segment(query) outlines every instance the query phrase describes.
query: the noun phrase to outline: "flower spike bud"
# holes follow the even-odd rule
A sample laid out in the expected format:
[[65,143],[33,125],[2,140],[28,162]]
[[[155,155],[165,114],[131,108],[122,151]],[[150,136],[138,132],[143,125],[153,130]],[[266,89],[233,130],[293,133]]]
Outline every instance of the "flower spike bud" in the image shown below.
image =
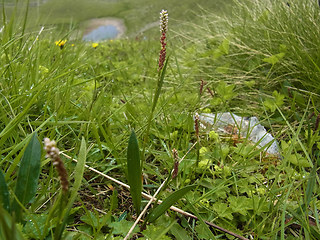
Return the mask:
[[56,143],[53,139],[52,141],[48,138],[44,138],[44,150],[47,152],[46,157],[51,159],[52,160],[53,166],[55,166],[58,173],[61,184],[62,190],[62,191],[65,195],[68,191],[69,185],[68,179],[68,175],[66,170],[64,164],[59,155],[59,150],[56,145]]
[[162,10],[160,13],[160,32],[162,33],[166,33],[168,29],[168,14],[167,10]]

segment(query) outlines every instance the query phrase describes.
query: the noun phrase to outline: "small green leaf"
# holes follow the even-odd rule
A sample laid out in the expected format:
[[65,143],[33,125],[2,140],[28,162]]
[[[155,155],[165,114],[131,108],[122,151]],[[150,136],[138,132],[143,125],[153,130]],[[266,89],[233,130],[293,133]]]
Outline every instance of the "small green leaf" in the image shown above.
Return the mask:
[[142,186],[142,172],[140,162],[140,152],[138,142],[134,131],[133,129],[129,139],[129,140],[127,152],[127,162],[128,178],[128,182],[130,187],[130,191],[132,199],[135,209],[137,213],[140,213],[141,202]]
[[[123,220],[119,222],[113,222],[108,225],[111,228],[113,228],[112,233],[113,234],[125,236],[128,231],[129,231],[133,224],[133,222],[125,220]],[[136,226],[133,231],[132,233],[135,233],[139,231],[139,228]]]
[[159,217],[166,211],[181,198],[188,192],[196,186],[194,185],[189,185],[191,186],[187,186],[181,189],[176,191],[169,196],[158,206],[152,211],[148,220],[149,222],[153,222],[154,221]]
[[91,211],[88,211],[86,214],[80,217],[80,220],[87,224],[96,229],[97,228],[99,227],[99,215],[97,215]]
[[225,64],[221,66],[217,67],[215,71],[218,73],[224,74],[228,73],[230,67],[230,63],[226,63],[228,64]]
[[118,194],[117,190],[114,189],[111,196],[110,197],[110,211],[112,211],[118,208]]
[[232,220],[233,220],[232,210],[233,209],[229,208],[228,204],[224,203],[217,203],[213,204],[213,209],[216,213],[217,211],[218,216],[222,218],[226,218],[231,221]]
[[1,170],[0,171],[0,202],[5,210],[9,212],[10,210],[10,206],[9,193],[8,188],[6,183],[5,178]]
[[230,207],[234,213],[239,213],[244,216],[246,216],[248,212],[247,211],[247,210],[251,210],[253,208],[252,204],[252,200],[244,196],[230,196],[228,199],[228,200],[230,204],[229,208]]
[[297,153],[298,154],[293,154],[287,155],[289,156],[287,158],[289,162],[297,166],[304,167],[312,167],[308,160],[303,157],[302,155]]
[[170,232],[173,236],[174,235],[177,240],[187,240],[192,238],[188,235],[188,234],[186,230],[183,228],[177,223],[176,223],[171,227]]
[[[16,184],[15,194],[18,200],[22,205],[26,206],[32,199],[36,194],[40,172],[41,147],[39,140],[37,139],[37,135],[38,134],[34,133],[28,145],[27,146],[21,161]],[[21,207],[15,198],[12,206],[13,210],[16,214],[17,220],[20,221],[21,219]]]
[[261,22],[267,22],[269,18],[269,12],[270,11],[267,10],[263,11],[261,15],[258,17],[258,21]]
[[212,105],[213,106],[217,106],[223,103],[222,99],[220,97],[216,97],[214,98],[210,101],[211,106]]
[[273,93],[273,95],[275,99],[275,104],[279,107],[283,105],[284,103],[284,101],[283,101],[285,97],[285,96],[279,93],[275,90]]
[[212,236],[208,233],[208,229],[205,225],[201,224],[197,224],[195,228],[196,234],[197,232],[197,237],[200,239],[212,239]]
[[264,107],[272,112],[275,112],[276,108],[276,106],[273,100],[272,99],[268,99],[263,102]]
[[212,53],[212,57],[214,61],[215,60],[219,58],[225,54],[218,48],[219,49],[215,49]]
[[231,100],[237,94],[234,91],[234,89],[235,85],[233,84],[229,85],[228,86],[226,82],[222,81],[220,81],[216,89],[217,92],[221,98],[225,101]]
[[145,239],[152,239],[167,240],[171,240],[171,238],[165,235],[161,235],[163,231],[164,227],[165,226],[160,226],[148,225],[144,231],[141,233],[144,235]]
[[219,45],[219,50],[224,54],[226,55],[229,54],[230,42],[228,39],[224,39],[220,46]]
[[285,53],[283,52],[276,54],[269,57],[263,59],[263,61],[271,64],[274,65],[280,61],[285,55]]

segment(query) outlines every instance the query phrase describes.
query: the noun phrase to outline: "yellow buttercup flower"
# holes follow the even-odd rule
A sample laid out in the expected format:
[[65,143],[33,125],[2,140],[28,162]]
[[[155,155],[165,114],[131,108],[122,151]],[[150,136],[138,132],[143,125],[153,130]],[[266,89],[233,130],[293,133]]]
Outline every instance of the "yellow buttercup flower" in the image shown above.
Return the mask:
[[97,43],[92,43],[92,47],[95,48],[97,48],[99,44]]
[[67,41],[68,40],[58,40],[60,41],[55,41],[56,46],[59,46],[61,50],[63,48]]

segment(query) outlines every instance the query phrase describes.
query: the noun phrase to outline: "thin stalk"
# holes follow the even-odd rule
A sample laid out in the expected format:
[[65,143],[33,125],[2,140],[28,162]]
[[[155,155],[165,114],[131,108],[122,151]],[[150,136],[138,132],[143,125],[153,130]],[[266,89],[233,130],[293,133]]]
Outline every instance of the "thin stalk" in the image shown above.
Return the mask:
[[157,85],[156,91],[154,95],[153,100],[151,111],[148,118],[146,130],[144,137],[142,154],[141,159],[141,168],[143,168],[143,163],[145,159],[145,151],[147,143],[149,139],[149,135],[151,124],[156,106],[160,95],[163,84],[164,78],[166,71],[168,60],[168,58],[165,62],[163,69],[160,72],[159,70]]

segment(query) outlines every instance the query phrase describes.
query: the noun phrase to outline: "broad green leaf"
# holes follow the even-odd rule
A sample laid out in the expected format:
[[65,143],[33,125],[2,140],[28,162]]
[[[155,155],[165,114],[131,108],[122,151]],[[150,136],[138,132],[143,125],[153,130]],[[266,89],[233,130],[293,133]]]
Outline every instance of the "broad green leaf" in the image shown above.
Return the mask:
[[9,212],[10,210],[10,206],[9,193],[8,188],[6,183],[5,178],[1,170],[0,171],[0,206],[2,203],[2,206],[5,210]]
[[17,198],[13,202],[12,208],[16,215],[18,221],[22,220],[21,219],[21,207],[17,200],[23,205],[24,206],[30,202],[35,195],[37,190],[38,183],[40,172],[41,147],[39,140],[37,139],[37,135],[38,134],[34,133],[25,151],[21,161],[17,178],[16,186],[15,190],[15,194]]
[[133,129],[129,139],[129,140],[127,152],[127,162],[128,178],[128,182],[130,187],[130,191],[133,203],[134,206],[137,213],[140,213],[141,202],[142,186],[142,172],[140,162],[140,152],[138,142],[134,131]]
[[154,221],[159,217],[166,211],[181,198],[188,192],[196,186],[194,185],[189,185],[191,186],[187,186],[181,189],[176,191],[169,196],[158,206],[153,210],[148,219],[149,222],[153,222]]

